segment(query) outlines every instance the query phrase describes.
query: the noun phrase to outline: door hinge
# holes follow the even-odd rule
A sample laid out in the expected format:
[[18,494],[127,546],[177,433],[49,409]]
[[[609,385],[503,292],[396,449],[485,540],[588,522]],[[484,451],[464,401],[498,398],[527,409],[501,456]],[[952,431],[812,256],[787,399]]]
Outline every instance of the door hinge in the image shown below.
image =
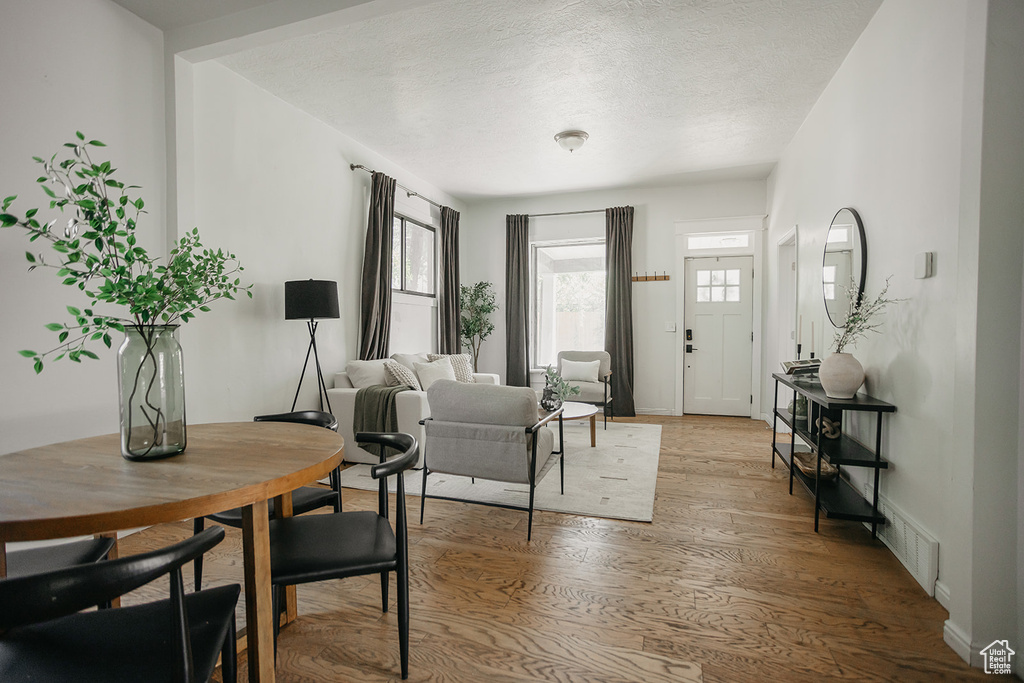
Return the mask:
[[754,339],[754,334],[755,333],[751,332],[751,340],[753,343]]
[[752,406],[753,397],[754,396],[750,395],[750,403]]

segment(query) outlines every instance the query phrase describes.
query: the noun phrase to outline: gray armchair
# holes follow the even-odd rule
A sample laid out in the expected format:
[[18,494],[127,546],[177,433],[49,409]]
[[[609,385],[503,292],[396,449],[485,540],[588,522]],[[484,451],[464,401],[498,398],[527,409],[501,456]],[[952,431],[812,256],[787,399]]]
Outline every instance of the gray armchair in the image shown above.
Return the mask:
[[[562,351],[557,354],[557,370],[559,374],[567,383],[580,389],[580,394],[571,398],[575,401],[592,404],[601,407],[604,417],[604,426],[606,430],[608,417],[612,414],[612,397],[610,381],[611,373],[611,358],[609,353],[605,351]],[[596,381],[584,381],[567,379],[563,367],[563,360],[578,362],[585,362],[600,361]]]
[[420,524],[423,520],[428,473],[441,473],[529,485],[529,502],[528,511],[528,541],[531,537],[535,487],[560,457],[558,453],[553,453],[554,433],[544,424],[558,416],[557,412],[539,419],[537,396],[531,388],[465,383],[441,380],[429,386],[427,397],[431,416],[422,421],[426,435],[423,458],[423,485]]

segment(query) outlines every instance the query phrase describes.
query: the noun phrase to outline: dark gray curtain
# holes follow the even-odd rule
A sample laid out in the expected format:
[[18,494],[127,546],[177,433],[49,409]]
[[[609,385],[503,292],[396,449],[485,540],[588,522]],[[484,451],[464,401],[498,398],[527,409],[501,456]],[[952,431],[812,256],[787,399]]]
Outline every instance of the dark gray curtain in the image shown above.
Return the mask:
[[439,320],[439,354],[456,354],[461,352],[460,329],[460,319],[461,313],[460,300],[459,249],[459,223],[460,213],[448,207],[441,207],[440,246],[440,265]]
[[632,240],[634,207],[627,206],[606,209],[606,326],[605,349],[611,356],[611,377],[613,415],[618,416],[635,416],[633,389],[634,368],[632,314]]
[[529,338],[528,320],[529,302],[529,217],[525,215],[506,215],[507,236],[506,249],[506,384],[510,386],[529,386],[529,371],[530,367],[528,350]]
[[360,305],[361,331],[360,358],[364,361],[389,357],[390,317],[391,313],[392,241],[394,210],[395,179],[373,171],[368,221],[365,242]]

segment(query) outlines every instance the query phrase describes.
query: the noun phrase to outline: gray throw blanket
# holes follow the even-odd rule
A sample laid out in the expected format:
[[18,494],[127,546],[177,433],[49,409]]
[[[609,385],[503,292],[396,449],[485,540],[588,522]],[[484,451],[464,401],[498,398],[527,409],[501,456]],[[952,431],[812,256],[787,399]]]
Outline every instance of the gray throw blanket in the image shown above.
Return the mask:
[[[366,432],[398,432],[398,425],[396,399],[397,393],[408,390],[407,386],[393,386],[376,385],[358,389],[355,399],[353,421],[353,433]],[[372,454],[380,457],[384,447],[378,444],[358,444]]]

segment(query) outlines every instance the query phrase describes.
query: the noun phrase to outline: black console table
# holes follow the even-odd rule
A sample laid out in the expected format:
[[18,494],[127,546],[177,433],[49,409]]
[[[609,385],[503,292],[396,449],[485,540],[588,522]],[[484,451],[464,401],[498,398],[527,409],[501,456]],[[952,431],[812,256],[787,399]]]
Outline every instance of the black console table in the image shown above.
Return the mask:
[[[881,456],[882,414],[895,412],[896,406],[863,394],[857,394],[853,399],[836,399],[828,397],[818,382],[776,373],[771,376],[776,380],[773,419],[772,466],[774,468],[776,455],[790,467],[790,495],[793,489],[793,480],[797,479],[815,499],[814,530],[818,531],[820,512],[824,511],[827,517],[871,523],[872,537],[877,535],[877,526],[886,522],[885,517],[879,513],[877,507],[880,471],[889,465]],[[848,411],[871,412],[876,413],[876,430],[874,451],[844,433],[834,440],[824,437],[817,423],[820,417],[841,414]],[[872,502],[866,501],[842,475],[842,466],[872,468],[874,472],[874,489]],[[816,456],[816,476],[808,476],[795,466],[793,454],[796,450],[796,437],[807,444],[812,454]],[[779,406],[779,383],[793,390],[794,414]],[[840,469],[838,474],[833,480],[823,480],[820,475],[823,461]],[[778,443],[777,428],[780,420],[791,429],[790,443]],[[807,418],[797,418],[795,409],[798,395],[807,398]]]

